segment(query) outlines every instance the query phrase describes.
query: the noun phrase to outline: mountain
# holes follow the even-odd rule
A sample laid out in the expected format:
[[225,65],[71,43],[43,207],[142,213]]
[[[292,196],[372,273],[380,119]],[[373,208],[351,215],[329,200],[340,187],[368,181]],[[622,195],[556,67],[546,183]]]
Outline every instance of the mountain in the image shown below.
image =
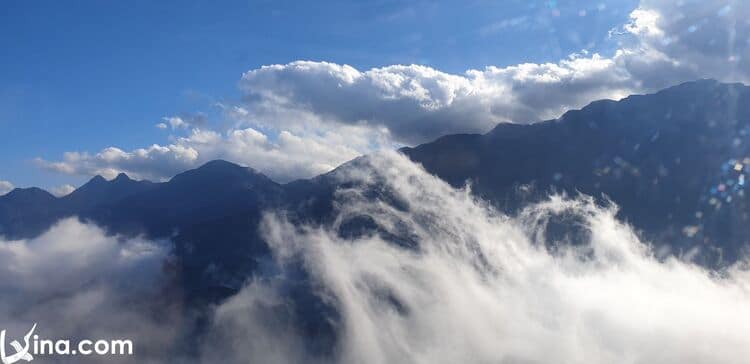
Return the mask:
[[[0,231],[8,239],[30,238],[40,234],[61,218],[72,216],[97,223],[112,233],[131,235],[143,234],[151,238],[169,238],[174,241],[176,254],[189,292],[196,292],[195,296],[214,296],[213,290],[224,291],[223,286],[237,285],[238,275],[255,266],[246,264],[267,252],[267,248],[259,239],[256,229],[263,209],[281,205],[284,192],[282,186],[255,170],[224,161],[217,160],[177,175],[167,182],[159,183],[132,180],[124,173],[109,181],[100,176],[96,176],[67,196],[58,198],[39,188],[17,189],[0,198]],[[208,266],[217,267],[209,274],[205,274]]]
[[59,218],[59,209],[56,198],[48,192],[38,188],[33,187],[31,188],[17,188],[5,195],[0,197],[0,235],[13,238],[37,235],[42,233],[53,223]]
[[217,159],[200,167],[177,175],[168,182],[157,184],[148,190],[113,203],[102,204],[80,215],[121,234],[145,234],[151,237],[160,238],[170,237],[175,246],[175,255],[179,257],[186,291],[189,295],[200,298],[222,296],[238,287],[255,267],[258,257],[267,255],[268,250],[256,231],[263,211],[281,204],[284,192],[283,187],[255,170]]
[[92,208],[98,205],[115,202],[124,198],[153,188],[155,184],[149,181],[135,181],[131,179],[124,173],[120,173],[113,180],[109,181],[100,176],[96,176],[88,182],[69,194],[60,199],[60,204],[65,206],[69,211],[80,211]]
[[[618,101],[602,100],[568,112],[556,119],[528,125],[503,123],[484,135],[472,134],[449,135],[401,152],[457,188],[470,182],[473,192],[491,201],[497,208],[512,213],[526,202],[542,199],[551,192],[584,193],[619,204],[621,217],[633,225],[646,238],[679,255],[694,256],[707,266],[733,262],[746,247],[750,232],[746,170],[750,165],[750,92],[746,86],[699,79],[647,95],[634,95]],[[135,181],[122,174],[110,182],[98,176],[67,196],[59,199],[39,189],[16,190],[0,198],[0,233],[13,239],[38,235],[59,218],[75,215],[105,227],[111,233],[169,239],[173,242],[188,294],[203,300],[221,297],[237,289],[248,276],[269,263],[269,250],[257,229],[264,210],[283,210],[292,221],[325,224],[335,218],[334,192],[350,183],[341,175],[363,168],[364,156],[323,175],[282,185],[254,170],[223,161],[213,161],[161,183]],[[340,233],[345,236],[378,229],[365,215],[340,223]],[[406,237],[392,236],[391,241],[408,246],[415,244]],[[388,191],[372,191],[372,198],[388,198]]]
[[584,108],[567,112],[560,118],[530,125],[501,124],[485,135],[451,135],[414,148],[405,148],[403,152],[433,173],[457,187],[469,182],[475,192],[507,210],[513,210],[526,201],[542,198],[552,191],[579,192],[612,200],[621,207],[620,215],[654,241],[668,243],[675,253],[695,252],[698,247],[712,259],[735,260],[750,238],[748,201],[745,185],[750,159],[750,89],[740,84],[725,84],[710,80],[701,80],[675,86],[650,95],[634,95],[618,101],[604,100],[594,102]]
[[144,232],[151,236],[168,236],[178,229],[190,227],[197,223],[234,215],[250,210],[255,211],[265,206],[276,205],[282,191],[281,186],[263,175],[250,168],[245,168],[226,161],[212,161],[194,170],[187,171],[177,175],[167,182],[155,184],[138,193],[126,198],[97,204],[96,208],[87,211],[82,215],[120,233],[139,233]]

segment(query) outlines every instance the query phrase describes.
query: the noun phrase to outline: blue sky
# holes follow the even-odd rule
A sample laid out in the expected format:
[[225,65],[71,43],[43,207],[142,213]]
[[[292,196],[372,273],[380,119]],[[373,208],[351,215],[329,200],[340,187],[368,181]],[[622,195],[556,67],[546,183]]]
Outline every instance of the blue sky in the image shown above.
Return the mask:
[[75,151],[94,153],[112,145],[125,150],[168,142],[170,133],[153,126],[166,116],[181,115],[186,118],[203,112],[213,124],[227,117],[215,104],[237,104],[244,95],[239,91],[242,73],[267,65],[288,63],[297,60],[325,61],[364,70],[398,64],[420,64],[448,74],[462,75],[467,70],[491,66],[504,67],[527,62],[535,63],[556,62],[584,49],[610,58],[620,45],[607,36],[609,31],[625,25],[639,1],[373,1],[369,2],[335,1],[297,2],[285,1],[29,1],[3,0],[0,16],[0,178],[19,186],[39,185],[50,187],[66,183],[77,185],[89,177],[82,173],[69,175],[42,170],[33,160],[38,157],[48,160],[60,160],[64,152]]

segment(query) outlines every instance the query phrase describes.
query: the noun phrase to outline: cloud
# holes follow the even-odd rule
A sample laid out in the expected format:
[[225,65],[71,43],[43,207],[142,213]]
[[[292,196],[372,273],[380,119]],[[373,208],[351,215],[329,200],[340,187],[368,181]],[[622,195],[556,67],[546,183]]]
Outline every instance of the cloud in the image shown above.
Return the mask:
[[77,175],[100,175],[110,179],[122,172],[141,179],[163,180],[187,169],[194,168],[212,159],[226,159],[258,169],[278,181],[285,182],[296,178],[313,176],[331,170],[337,165],[368,151],[384,137],[368,129],[353,126],[326,131],[320,130],[315,133],[300,135],[284,130],[270,136],[252,128],[230,129],[223,133],[211,130],[192,129],[187,136],[175,138],[172,144],[159,145],[127,151],[111,147],[94,154],[72,152],[64,154],[63,160],[52,162],[37,158],[36,163],[43,168],[61,173]]
[[185,128],[189,127],[189,124],[185,122],[182,118],[178,117],[166,117],[162,119],[168,122],[172,129]]
[[679,2],[662,0],[643,0],[637,9],[630,14],[630,22],[623,27],[624,31],[637,39],[635,43],[619,50],[614,57],[619,66],[626,70],[647,89],[664,87],[679,81],[700,78],[714,78],[722,81],[747,83],[750,79],[750,43],[747,37],[750,32],[750,4],[744,1],[724,0]]
[[595,55],[574,55],[557,63],[539,64],[523,64],[506,68],[490,67],[484,70],[469,70],[463,75],[448,74],[429,67],[417,65],[398,65],[361,71],[349,66],[323,62],[299,61],[283,65],[266,66],[247,72],[241,82],[251,119],[266,124],[296,122],[294,118],[278,118],[278,113],[293,110],[300,113],[309,112],[329,122],[354,125],[360,124],[386,128],[396,141],[408,144],[420,143],[446,134],[464,132],[485,132],[499,122],[509,120],[528,122],[559,115],[561,111],[601,97],[624,96],[631,90],[632,83],[627,74],[619,71],[614,61]]
[[67,195],[75,191],[76,187],[69,184],[65,184],[57,187],[52,188],[49,192],[51,193],[57,197],[62,197]]
[[173,175],[177,172],[195,165],[198,159],[198,152],[190,146],[182,143],[177,143],[163,146],[155,144],[146,148],[140,148],[130,151],[125,151],[115,147],[108,147],[93,155],[85,152],[65,152],[61,161],[51,162],[38,158],[34,161],[42,168],[61,173],[75,175],[101,175],[109,179],[113,178],[120,172],[128,172],[137,178],[162,178]]
[[648,87],[662,87],[666,84],[681,80],[707,77],[729,82],[749,82],[750,42],[747,37],[750,32],[750,4],[744,1],[728,0],[691,1],[642,0],[638,8],[631,12],[629,22],[623,26],[624,32],[635,37],[635,42],[626,43],[615,58],[622,61],[621,66],[627,69],[637,79],[643,82]]
[[205,127],[207,125],[208,121],[207,115],[203,113],[193,113],[191,114],[187,113],[181,116],[162,117],[163,122],[156,124],[156,127],[160,129],[167,129],[168,127],[174,130],[184,129],[201,128]]
[[[236,296],[217,307],[208,336],[226,338],[222,346],[228,358],[254,358],[263,362],[453,363],[464,362],[531,363],[743,363],[750,354],[750,319],[750,272],[738,265],[718,275],[672,257],[660,262],[649,247],[640,241],[630,227],[616,220],[616,208],[598,206],[588,197],[572,199],[559,196],[526,208],[518,216],[505,216],[474,197],[468,189],[456,190],[400,155],[386,153],[367,159],[364,170],[339,175],[357,187],[339,191],[337,202],[339,216],[331,226],[313,227],[291,223],[279,215],[268,215],[263,223],[267,239],[280,266],[288,269],[288,276],[252,281]],[[326,310],[308,311],[303,320],[294,315],[295,301],[283,279],[298,276],[302,265],[313,293],[340,315],[328,315]],[[311,350],[317,337],[306,336],[306,324],[331,320],[337,336],[330,356],[315,356]],[[585,232],[576,245],[560,244],[559,237],[547,235],[549,222],[563,216]],[[349,218],[365,215],[385,233],[344,238],[338,233]],[[394,244],[393,235],[417,243],[416,249]],[[389,194],[383,199],[373,199],[372,189]],[[215,352],[216,346],[203,348],[208,353]]]
[[[285,122],[277,117],[282,109],[312,113],[330,122],[346,124],[364,124],[388,128],[396,141],[408,144],[420,143],[448,133],[483,132],[502,121],[526,123],[556,117],[568,109],[580,107],[596,99],[607,98],[618,99],[631,93],[652,91],[681,82],[706,77],[727,81],[749,81],[750,44],[747,39],[750,29],[750,4],[737,1],[682,2],[645,0],[630,15],[630,21],[610,41],[620,43],[617,50],[611,57],[584,51],[557,62],[539,64],[531,63],[467,71],[463,74],[451,74],[421,65],[398,65],[362,70],[349,66],[325,62],[299,61],[281,65],[266,66],[244,73],[241,84],[251,119],[271,124]],[[525,18],[514,18],[496,24],[488,30],[524,23]]]
[[4,195],[13,190],[14,189],[14,185],[10,182],[8,181],[0,180],[0,196]]
[[172,306],[172,296],[165,287],[170,278],[164,271],[169,246],[139,238],[128,239],[107,235],[98,227],[81,222],[73,217],[60,221],[39,237],[33,239],[9,241],[0,238],[0,288],[4,294],[0,307],[0,317],[3,327],[12,334],[26,332],[33,323],[38,323],[37,333],[46,338],[95,339],[128,338],[134,341],[134,350],[147,362],[152,355],[162,355],[173,344],[179,324],[179,311]]
[[[348,65],[328,62],[302,61],[265,66],[245,72],[240,81],[242,102],[219,104],[232,127],[209,129],[203,114],[165,118],[157,127],[187,134],[167,144],[126,151],[113,147],[92,155],[80,151],[65,154],[62,161],[38,161],[42,167],[65,173],[90,175],[96,173],[112,176],[121,171],[144,178],[163,179],[213,158],[225,158],[251,166],[281,181],[310,176],[329,170],[349,158],[384,148],[423,143],[446,134],[486,132],[499,122],[528,123],[557,117],[567,110],[581,107],[592,101],[605,98],[618,99],[630,94],[649,92],[681,82],[706,77],[727,81],[750,82],[750,3],[732,0],[691,1],[644,0],[631,12],[629,22],[610,32],[609,42],[616,50],[610,55],[581,51],[557,62],[520,64],[503,67],[491,66],[454,74],[423,65],[394,65],[361,70]],[[524,23],[522,19],[510,19],[505,23],[498,23],[495,28]]]

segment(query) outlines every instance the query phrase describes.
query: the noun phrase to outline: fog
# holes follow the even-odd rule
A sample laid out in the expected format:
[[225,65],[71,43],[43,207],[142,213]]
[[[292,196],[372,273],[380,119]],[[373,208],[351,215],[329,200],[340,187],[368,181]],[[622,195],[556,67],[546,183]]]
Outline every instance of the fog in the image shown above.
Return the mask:
[[119,360],[145,362],[160,361],[171,349],[180,330],[179,296],[176,290],[170,288],[173,277],[168,268],[169,244],[137,238],[126,239],[116,236],[109,236],[99,227],[71,218],[60,221],[39,237],[33,239],[10,241],[0,239],[0,322],[3,330],[7,330],[9,339],[22,338],[36,322],[36,332],[40,338],[54,340],[71,340],[73,344],[82,339],[131,339],[134,344],[135,357],[53,357],[39,359],[57,362],[111,362]]
[[[276,278],[251,280],[240,293],[216,308],[210,336],[221,339],[207,341],[204,353],[222,352],[226,360],[270,363],[313,362],[299,327],[288,321],[292,301],[281,284],[301,261],[320,299],[337,310],[340,318],[332,321],[339,338],[331,354],[314,358],[320,362],[369,363],[744,363],[750,354],[750,273],[739,264],[715,273],[676,258],[657,259],[648,242],[641,241],[631,228],[615,218],[616,206],[600,206],[587,196],[553,196],[512,216],[504,215],[472,196],[469,188],[455,190],[397,153],[383,153],[366,160],[367,169],[350,173],[339,171],[339,177],[354,182],[353,187],[339,191],[337,198],[338,218],[332,226],[302,226],[288,221],[281,213],[268,213],[262,226],[282,272]],[[344,239],[337,231],[350,217],[370,215],[382,231]],[[580,234],[548,234],[550,221],[563,219],[576,227]],[[418,245],[396,244],[383,236],[402,236]],[[376,189],[389,198],[371,198]]]
[[[261,227],[273,253],[275,266],[249,279],[239,293],[212,307],[198,337],[190,337],[194,322],[186,322],[170,271],[169,245],[144,239],[109,236],[98,227],[73,219],[64,219],[36,239],[0,242],[0,318],[10,337],[20,337],[37,321],[37,333],[46,338],[133,338],[138,362],[328,363],[744,363],[750,355],[750,275],[745,262],[715,272],[676,258],[660,257],[629,226],[616,219],[617,206],[598,204],[592,197],[554,195],[509,217],[473,196],[469,187],[456,190],[394,151],[366,158],[355,168],[341,168],[336,177],[348,182],[336,195],[336,219],[322,226],[305,226],[288,218],[284,211],[268,211]],[[299,282],[301,269],[317,308],[300,310],[299,292],[292,294],[290,281]],[[354,234],[341,234],[353,219],[368,216],[377,228]],[[335,332],[332,339],[325,334],[326,326]],[[318,315],[319,322],[299,314]],[[306,327],[300,320],[320,324]],[[88,359],[110,362],[112,357]]]

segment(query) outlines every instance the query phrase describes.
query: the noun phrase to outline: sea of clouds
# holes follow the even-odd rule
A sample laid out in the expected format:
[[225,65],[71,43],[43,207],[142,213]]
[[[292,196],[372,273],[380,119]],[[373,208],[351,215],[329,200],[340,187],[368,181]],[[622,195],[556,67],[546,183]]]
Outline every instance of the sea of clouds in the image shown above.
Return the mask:
[[[170,287],[175,277],[170,273],[169,243],[155,242],[140,238],[125,238],[109,235],[94,225],[70,217],[60,221],[39,237],[31,239],[10,241],[0,238],[0,329],[7,330],[7,345],[13,340],[20,340],[36,322],[35,332],[41,339],[58,340],[71,340],[72,345],[83,339],[98,340],[129,339],[133,341],[139,362],[163,362],[164,354],[173,349],[180,327],[179,294]],[[71,357],[37,358],[51,362],[114,362],[134,359],[125,357]],[[13,349],[7,346],[8,354],[13,354]]]
[[[418,248],[400,246],[381,237],[389,234],[368,234],[355,238],[341,238],[336,227],[298,227],[277,214],[269,214],[264,222],[268,240],[281,266],[303,263],[323,300],[336,308],[341,317],[335,321],[339,334],[333,357],[321,358],[320,362],[369,363],[744,363],[750,355],[750,273],[739,264],[717,273],[674,258],[658,260],[648,245],[640,240],[629,226],[615,219],[615,206],[599,206],[587,197],[568,198],[555,195],[545,202],[529,206],[516,216],[506,216],[473,197],[468,189],[456,190],[397,153],[384,153],[367,160],[372,173],[348,173],[344,178],[358,180],[357,187],[339,192],[340,223],[350,216],[366,214],[388,233],[406,235],[418,243]],[[288,309],[268,310],[290,304],[276,282],[253,280],[237,295],[216,309],[215,328],[229,330],[236,341],[223,346],[235,361],[252,358],[263,363],[311,362],[303,336],[280,317],[268,317],[273,311],[283,315]],[[586,241],[553,248],[546,228],[550,220],[566,215],[587,231]],[[372,198],[368,188],[387,190],[398,203]]]
[[[647,242],[641,241],[631,227],[616,219],[616,206],[601,206],[588,197],[553,196],[510,217],[473,196],[469,188],[455,189],[396,152],[385,152],[364,159],[361,168],[340,171],[338,177],[351,182],[337,193],[338,219],[326,226],[301,226],[288,220],[283,212],[267,212],[262,228],[279,269],[272,275],[250,278],[240,292],[210,308],[205,324],[186,323],[178,295],[169,296],[168,244],[108,236],[102,230],[75,219],[63,220],[37,239],[0,242],[0,320],[17,337],[25,333],[31,323],[40,322],[39,331],[56,336],[134,337],[138,361],[171,362],[178,353],[181,361],[244,363],[689,363],[745,363],[750,353],[750,273],[743,262],[716,272],[676,258],[657,258]],[[299,318],[285,281],[302,269],[306,272],[312,294],[337,313],[329,320],[336,333],[334,342],[325,354],[311,351],[309,343],[318,339],[294,321]],[[341,227],[353,216],[368,216],[379,228],[370,233],[342,236]],[[581,231],[574,242],[556,241],[572,235],[549,234],[548,224],[563,217]],[[183,351],[186,330],[200,327],[199,339],[191,338],[195,355]],[[414,244],[394,244],[394,237],[403,237]]]

